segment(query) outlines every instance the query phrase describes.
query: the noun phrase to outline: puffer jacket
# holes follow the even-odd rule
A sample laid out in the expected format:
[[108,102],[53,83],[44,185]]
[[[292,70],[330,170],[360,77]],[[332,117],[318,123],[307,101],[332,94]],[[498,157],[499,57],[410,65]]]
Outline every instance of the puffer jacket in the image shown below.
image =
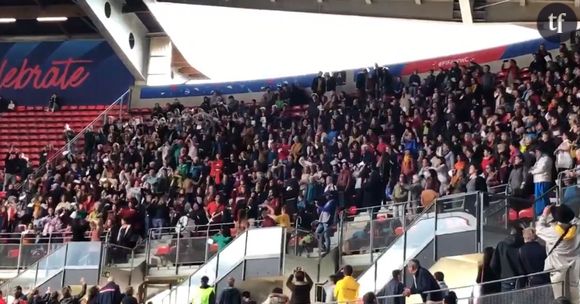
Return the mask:
[[551,182],[552,180],[553,161],[551,157],[545,154],[543,154],[534,165],[529,172],[533,175],[533,182],[536,183],[547,182]]

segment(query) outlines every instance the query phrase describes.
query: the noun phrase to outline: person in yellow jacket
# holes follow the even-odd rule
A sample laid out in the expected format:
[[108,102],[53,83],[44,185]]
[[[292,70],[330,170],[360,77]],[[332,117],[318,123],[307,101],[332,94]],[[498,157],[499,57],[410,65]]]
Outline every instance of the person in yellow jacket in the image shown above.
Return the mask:
[[359,296],[359,284],[356,279],[352,277],[353,269],[351,265],[347,265],[343,267],[344,276],[341,280],[337,282],[334,291],[334,297],[338,303],[354,303],[358,300]]
[[209,283],[209,279],[206,275],[201,278],[201,284],[194,293],[194,295],[191,303],[194,304],[215,304],[215,291],[213,287],[208,284]]

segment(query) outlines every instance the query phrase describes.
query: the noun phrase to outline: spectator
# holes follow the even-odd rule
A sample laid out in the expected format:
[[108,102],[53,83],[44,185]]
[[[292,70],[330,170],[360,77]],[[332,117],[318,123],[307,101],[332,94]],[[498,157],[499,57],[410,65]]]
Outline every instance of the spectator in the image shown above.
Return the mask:
[[[523,240],[520,227],[515,227],[511,229],[510,234],[503,240],[498,243],[491,260],[490,265],[494,272],[499,275],[500,279],[507,279],[525,274],[520,258],[519,249],[523,244]],[[522,287],[522,280],[512,279],[514,280],[505,280],[501,282],[501,291],[511,291]]]
[[[402,277],[401,270],[393,270],[391,279],[383,288],[377,295],[379,298],[384,297],[387,297],[379,300],[380,304],[405,304],[405,299],[403,295],[405,287],[402,281]],[[394,296],[400,296],[398,297],[392,297]]]
[[18,286],[15,287],[14,295],[14,299],[19,300],[28,301],[28,300],[25,294],[23,294],[22,289],[22,287],[18,285]]
[[235,279],[234,277],[230,277],[229,279],[228,277],[228,286],[221,292],[219,300],[219,304],[242,304],[242,295],[239,290],[240,289],[235,288]]
[[443,298],[446,298],[449,294],[449,288],[445,282],[444,279],[444,273],[439,271],[437,273],[436,271],[433,275],[437,281],[441,290],[441,291]]
[[194,291],[194,295],[192,300],[192,304],[214,304],[215,302],[215,293],[214,288],[209,285],[209,279],[207,276],[203,276],[200,281],[201,285]]
[[334,290],[334,296],[338,303],[354,303],[358,299],[359,295],[359,283],[352,277],[353,273],[353,268],[349,265],[345,265],[343,268],[344,277],[338,281]]
[[[577,232],[576,219],[574,212],[566,205],[562,205],[555,207],[548,205],[543,211],[536,224],[536,229],[538,237],[546,243],[547,255],[544,268],[547,270],[554,269],[560,269],[566,267],[570,267],[568,278],[568,283],[569,293],[572,297],[570,302],[575,303],[579,302],[578,279],[580,276],[580,239]],[[561,285],[556,283],[561,281],[566,272],[561,271],[552,273],[551,278],[555,298],[559,298],[563,293]]]
[[47,109],[48,112],[54,112],[59,110],[61,106],[60,101],[60,97],[55,93],[50,96]]
[[376,296],[373,292],[369,292],[364,295],[362,300],[363,304],[378,304]]
[[334,198],[334,192],[329,192],[325,194],[326,202],[319,210],[319,218],[318,225],[316,229],[316,233],[318,238],[319,248],[321,252],[326,253],[330,251],[330,245],[331,227],[333,223],[334,215],[336,206],[336,202]]
[[223,250],[232,239],[229,228],[223,227],[218,234],[214,235],[211,239],[212,239],[214,243],[216,243],[218,247],[218,251],[219,251]]
[[[544,262],[547,257],[545,247],[538,242],[534,228],[527,228],[523,230],[523,235],[524,243],[519,250],[519,254],[523,267],[524,273],[529,274],[539,273],[544,271]],[[548,274],[540,274],[536,275],[528,276],[526,285],[532,287],[547,284],[550,282]]]
[[337,301],[334,297],[334,291],[339,278],[334,274],[329,276],[328,280],[324,286],[323,286],[325,297],[325,303],[333,303]]
[[455,292],[454,291],[450,291],[448,295],[444,298],[444,304],[457,304],[458,302],[458,298]]
[[136,304],[138,303],[136,298],[134,296],[134,291],[133,287],[129,286],[128,286],[125,291],[125,293],[121,302],[121,304]]
[[553,304],[572,304],[573,302],[567,298],[562,296],[561,297],[557,297],[552,303]]
[[100,288],[98,298],[98,304],[117,304],[121,302],[122,298],[119,286],[115,283],[114,279],[111,275],[107,280],[107,284],[106,284]]
[[272,290],[272,291],[268,296],[266,300],[262,303],[265,304],[284,304],[288,303],[289,300],[287,296],[283,294],[283,290],[281,288],[277,287]]
[[97,286],[93,286],[89,288],[87,292],[86,301],[83,303],[86,304],[98,304],[99,289]]
[[62,297],[60,301],[60,304],[79,304],[81,299],[85,296],[87,288],[87,284],[82,277],[80,281],[81,285],[81,290],[79,294],[77,295],[71,295],[71,287],[67,286],[62,289]]
[[[6,300],[5,302],[2,291],[0,289],[0,304],[6,304]],[[1,98],[0,96],[0,100],[1,102]]]
[[534,193],[535,197],[535,211],[537,216],[541,215],[543,210],[549,203],[549,198],[545,194],[549,189],[552,182],[552,174],[553,162],[550,156],[544,152],[544,148],[541,146],[535,147],[536,162],[532,168],[530,169],[530,173],[533,174],[533,180],[535,189]]
[[310,304],[310,293],[313,286],[313,282],[309,275],[298,266],[294,271],[294,273],[289,276],[285,284],[292,293],[290,300],[290,304]]
[[250,304],[251,301],[252,303],[251,297],[251,293],[249,291],[245,291],[243,292],[242,293],[242,304]]
[[3,191],[7,191],[9,185],[16,183],[18,174],[20,171],[20,166],[18,149],[15,149],[12,144],[5,158],[4,173],[4,178]]
[[421,297],[424,303],[442,303],[443,299],[441,291],[439,291],[439,285],[437,281],[429,271],[421,267],[419,261],[413,258],[407,265],[407,270],[409,274],[413,277],[413,282],[411,287],[405,288],[403,294],[408,297],[412,294],[420,294]]

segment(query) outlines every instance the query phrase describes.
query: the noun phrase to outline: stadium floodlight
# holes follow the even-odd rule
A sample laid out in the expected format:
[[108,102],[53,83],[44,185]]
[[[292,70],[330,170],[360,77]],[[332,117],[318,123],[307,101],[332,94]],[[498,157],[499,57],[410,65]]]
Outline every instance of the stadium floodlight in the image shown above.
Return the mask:
[[66,17],[39,17],[35,19],[39,22],[59,22],[66,21],[69,19]]
[[365,0],[365,2],[367,5],[371,5],[372,4],[372,0]]
[[323,0],[317,0],[318,3],[323,3]]
[[16,18],[0,18],[0,23],[12,23],[16,22]]

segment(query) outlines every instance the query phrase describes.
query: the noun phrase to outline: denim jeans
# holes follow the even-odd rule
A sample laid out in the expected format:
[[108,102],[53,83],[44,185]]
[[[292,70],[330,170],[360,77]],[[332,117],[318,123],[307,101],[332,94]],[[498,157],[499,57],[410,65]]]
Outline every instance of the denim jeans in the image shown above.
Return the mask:
[[325,223],[319,223],[317,227],[316,231],[318,242],[318,246],[320,250],[326,252],[330,251],[330,232],[329,225]]
[[161,218],[153,218],[152,221],[152,227],[155,228],[152,233],[153,238],[156,238],[160,236],[162,231],[161,232],[161,228],[165,226],[165,220]]

